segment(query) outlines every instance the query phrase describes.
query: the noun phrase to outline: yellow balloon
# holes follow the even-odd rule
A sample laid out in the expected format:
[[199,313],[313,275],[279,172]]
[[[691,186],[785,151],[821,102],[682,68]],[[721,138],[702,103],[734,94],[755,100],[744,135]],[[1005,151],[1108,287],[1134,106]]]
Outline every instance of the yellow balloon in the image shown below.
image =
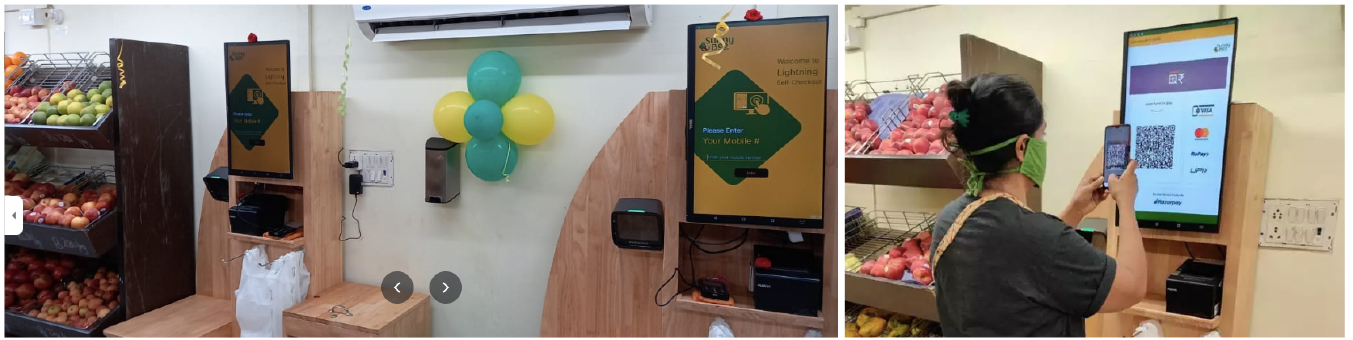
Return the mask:
[[515,143],[523,145],[533,145],[541,142],[550,135],[555,121],[553,109],[545,99],[533,94],[519,94],[507,102],[502,108],[504,119],[502,132]]
[[438,101],[434,109],[434,125],[439,134],[444,138],[451,141],[459,143],[464,143],[469,141],[471,137],[464,124],[464,116],[467,109],[474,101],[472,97],[468,92],[462,91],[447,93]]

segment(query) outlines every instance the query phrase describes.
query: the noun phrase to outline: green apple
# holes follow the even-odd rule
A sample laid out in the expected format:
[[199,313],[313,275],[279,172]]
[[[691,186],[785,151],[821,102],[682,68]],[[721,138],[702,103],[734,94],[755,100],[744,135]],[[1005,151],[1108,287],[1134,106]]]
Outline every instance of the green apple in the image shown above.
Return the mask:
[[57,115],[49,115],[46,120],[45,125],[61,125],[61,116]]
[[59,115],[60,115],[60,110],[58,106],[54,105],[53,106],[49,106],[45,111],[46,112],[48,116]]
[[79,111],[80,116],[81,115],[92,115],[96,113],[95,108],[94,106],[88,106],[86,107]]
[[55,93],[57,94],[52,94],[49,99],[49,102],[54,103],[59,103],[63,101],[67,100],[67,96],[63,94],[59,93]]
[[91,103],[91,105],[96,104],[102,104],[104,101],[105,97],[101,94],[96,94],[89,97],[89,103]]
[[85,114],[81,116],[80,121],[80,125],[85,126],[93,126],[96,121],[96,118],[94,114]]
[[87,103],[89,102],[88,98],[85,95],[82,94],[71,97],[71,100],[78,103]]
[[81,90],[77,89],[73,89],[69,91],[66,94],[67,97],[75,97],[75,96],[84,94]]
[[38,111],[32,114],[32,122],[37,125],[46,125],[49,117],[48,113],[44,111]]
[[100,83],[99,88],[99,89],[104,90],[111,90],[112,88],[112,82],[110,81],[104,81]]
[[98,114],[105,114],[109,112],[110,111],[110,107],[105,104],[99,104],[94,106],[97,115]]
[[81,116],[74,114],[69,115],[63,116],[64,124],[62,125],[69,126],[81,126]]

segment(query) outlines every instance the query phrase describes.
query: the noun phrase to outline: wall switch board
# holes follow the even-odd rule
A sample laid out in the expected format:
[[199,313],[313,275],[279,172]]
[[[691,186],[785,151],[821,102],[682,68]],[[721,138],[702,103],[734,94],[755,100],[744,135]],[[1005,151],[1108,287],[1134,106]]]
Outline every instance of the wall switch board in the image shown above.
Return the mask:
[[391,187],[394,185],[393,158],[393,151],[350,150],[348,154],[349,160],[359,162],[357,170],[363,177],[362,184],[365,186],[376,186]]
[[1260,232],[1260,246],[1302,249],[1321,251],[1331,251],[1339,224],[1338,200],[1265,199]]

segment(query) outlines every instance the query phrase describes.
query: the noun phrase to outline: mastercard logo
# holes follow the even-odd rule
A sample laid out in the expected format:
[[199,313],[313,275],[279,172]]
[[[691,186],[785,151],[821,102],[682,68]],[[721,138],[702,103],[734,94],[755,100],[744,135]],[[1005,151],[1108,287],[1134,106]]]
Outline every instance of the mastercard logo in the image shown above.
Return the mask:
[[1209,135],[1209,130],[1206,128],[1197,128],[1194,132],[1195,137],[1199,139],[1207,138]]

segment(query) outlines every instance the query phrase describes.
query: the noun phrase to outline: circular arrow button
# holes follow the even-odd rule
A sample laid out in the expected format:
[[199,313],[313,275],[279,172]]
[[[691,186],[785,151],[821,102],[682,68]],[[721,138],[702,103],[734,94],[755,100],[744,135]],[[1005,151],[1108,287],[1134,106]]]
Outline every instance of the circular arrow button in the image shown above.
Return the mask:
[[444,304],[449,304],[455,301],[460,295],[462,291],[462,285],[460,279],[453,273],[446,270],[435,275],[430,282],[429,291],[430,295],[438,302]]
[[414,286],[410,277],[405,273],[398,271],[393,271],[384,278],[381,286],[381,290],[384,298],[388,301],[395,304],[400,304],[408,300],[412,295],[414,291]]

